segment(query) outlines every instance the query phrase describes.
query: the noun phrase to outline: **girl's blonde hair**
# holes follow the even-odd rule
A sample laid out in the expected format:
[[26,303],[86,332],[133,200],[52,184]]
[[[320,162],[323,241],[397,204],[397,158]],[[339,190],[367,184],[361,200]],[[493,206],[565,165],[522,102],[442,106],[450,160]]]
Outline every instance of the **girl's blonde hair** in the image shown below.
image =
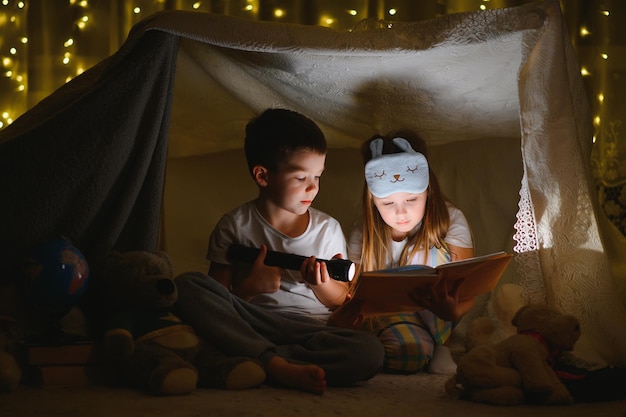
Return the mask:
[[[429,165],[429,184],[427,190],[427,198],[425,212],[421,228],[413,235],[409,236],[400,258],[400,266],[408,264],[419,250],[425,251],[425,261],[428,256],[428,249],[432,247],[441,248],[447,248],[444,240],[450,225],[450,219],[447,207],[447,199],[441,190],[438,181]],[[362,229],[363,233],[360,271],[381,270],[392,262],[391,229],[383,220],[373,202],[372,195],[365,183],[362,199]],[[406,139],[415,151],[421,153],[428,159],[426,142],[414,132],[409,130],[400,130],[388,134],[384,136],[376,135],[367,140],[362,146],[361,151],[364,165],[372,158],[370,147],[370,141],[380,138],[384,141],[382,154],[390,154],[402,151],[392,142],[393,138],[400,137]]]

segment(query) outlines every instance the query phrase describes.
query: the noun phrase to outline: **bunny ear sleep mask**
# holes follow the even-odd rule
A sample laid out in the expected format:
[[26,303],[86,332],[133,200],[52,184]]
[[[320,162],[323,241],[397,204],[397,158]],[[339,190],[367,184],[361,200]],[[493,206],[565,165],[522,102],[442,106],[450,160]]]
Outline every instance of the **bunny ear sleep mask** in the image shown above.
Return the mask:
[[427,160],[424,155],[413,150],[408,141],[403,138],[393,138],[393,142],[402,152],[382,155],[383,139],[375,139],[370,144],[372,159],[365,164],[365,177],[368,188],[374,197],[383,198],[395,193],[402,192],[416,194],[421,193],[427,189],[429,182],[429,173]]

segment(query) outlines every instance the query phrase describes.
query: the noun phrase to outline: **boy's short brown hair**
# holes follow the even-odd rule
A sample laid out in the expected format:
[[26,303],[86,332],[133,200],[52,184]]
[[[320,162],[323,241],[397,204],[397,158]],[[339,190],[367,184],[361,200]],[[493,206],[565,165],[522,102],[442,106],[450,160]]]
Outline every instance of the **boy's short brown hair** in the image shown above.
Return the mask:
[[281,163],[285,161],[291,152],[304,149],[313,151],[324,155],[327,150],[327,144],[323,133],[314,121],[297,112],[285,109],[275,108],[265,110],[262,114],[252,119],[246,126],[244,148],[250,174],[254,166],[261,165],[271,171],[276,171]]

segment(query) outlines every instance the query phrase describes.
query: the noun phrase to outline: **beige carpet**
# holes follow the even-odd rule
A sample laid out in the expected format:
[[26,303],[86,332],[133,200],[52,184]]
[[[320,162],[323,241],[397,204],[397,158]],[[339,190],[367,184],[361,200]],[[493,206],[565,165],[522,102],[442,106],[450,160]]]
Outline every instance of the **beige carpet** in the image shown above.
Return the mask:
[[446,377],[421,374],[406,376],[381,374],[357,387],[345,388],[330,388],[322,397],[289,390],[266,387],[243,391],[198,390],[191,395],[176,397],[155,397],[129,389],[97,387],[85,388],[53,388],[39,389],[22,386],[14,393],[0,395],[0,417],[40,416],[131,417],[148,417],[168,416],[177,417],[214,416],[218,417],[243,416],[327,416],[379,416],[383,417],[402,416],[418,417],[459,416],[469,417],[522,416],[563,416],[626,417],[626,401],[553,407],[528,406],[502,407],[482,405],[463,401],[454,401],[446,396],[441,387]]

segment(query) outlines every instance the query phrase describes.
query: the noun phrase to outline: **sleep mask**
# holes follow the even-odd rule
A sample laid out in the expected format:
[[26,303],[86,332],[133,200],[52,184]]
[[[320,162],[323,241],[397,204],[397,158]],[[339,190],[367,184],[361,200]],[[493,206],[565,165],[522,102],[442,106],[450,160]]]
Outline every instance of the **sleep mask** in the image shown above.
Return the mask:
[[382,155],[383,140],[379,138],[374,140],[370,144],[372,159],[365,164],[365,177],[368,188],[374,197],[383,198],[395,193],[402,192],[416,194],[421,193],[427,189],[429,182],[429,172],[427,160],[424,155],[413,150],[409,142],[403,138],[396,137],[391,140],[403,152]]

